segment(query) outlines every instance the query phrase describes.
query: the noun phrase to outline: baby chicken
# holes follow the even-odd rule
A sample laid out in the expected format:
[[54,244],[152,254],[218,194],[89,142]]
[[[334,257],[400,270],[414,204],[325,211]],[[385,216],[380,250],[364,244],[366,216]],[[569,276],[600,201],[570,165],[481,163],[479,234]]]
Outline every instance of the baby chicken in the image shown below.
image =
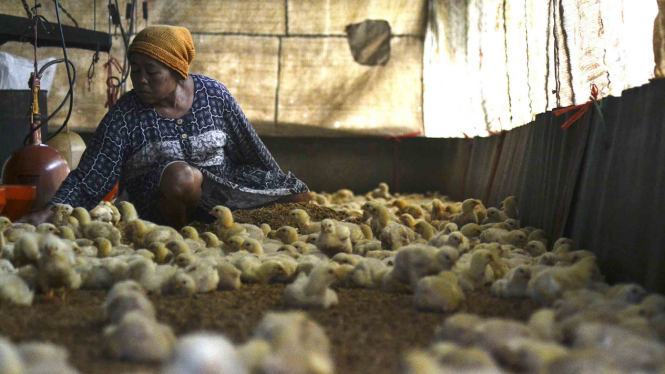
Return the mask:
[[298,240],[298,233],[296,229],[290,226],[282,226],[276,231],[276,235],[279,240],[284,244],[291,244],[296,241]]
[[54,288],[64,288],[63,299],[66,298],[67,293],[74,289],[80,288],[82,281],[81,276],[74,269],[75,262],[71,247],[65,242],[53,235],[48,235],[43,238],[40,244],[40,257],[38,263],[38,284],[43,293],[47,293],[52,297]]
[[487,267],[492,260],[492,254],[486,250],[476,250],[472,255],[471,260],[468,267],[464,267],[458,270],[459,278],[459,283],[462,289],[466,292],[471,292],[483,287],[487,283],[486,270]]
[[200,235],[200,237],[205,243],[207,248],[220,248],[222,244],[219,239],[214,233],[209,232],[205,232]]
[[461,227],[469,223],[473,223],[478,224],[478,218],[474,208],[481,203],[480,201],[472,199],[468,199],[463,202],[460,214],[456,215],[452,217],[452,222],[457,224],[460,228]]
[[24,373],[24,364],[21,357],[19,352],[13,344],[7,339],[3,337],[0,337],[0,373],[13,374],[20,374]]
[[140,313],[154,320],[156,315],[154,307],[152,304],[143,293],[134,291],[117,291],[108,295],[107,298],[101,307],[103,318],[114,324],[120,323],[124,316],[131,312]]
[[23,279],[17,275],[5,273],[0,275],[0,305],[16,305],[27,306],[31,305],[34,297],[34,293]]
[[169,360],[161,369],[161,374],[201,374],[205,373],[242,374],[246,374],[247,370],[244,366],[232,342],[223,336],[210,333],[196,333],[186,335],[178,339],[174,349]]
[[477,315],[465,313],[457,313],[445,319],[442,325],[438,326],[435,332],[435,341],[452,341],[464,346],[468,346],[472,345],[475,337],[475,330],[483,321],[483,319]]
[[130,278],[138,282],[147,292],[159,292],[165,283],[174,275],[176,270],[174,267],[167,265],[156,265],[153,261],[143,258],[136,258],[129,264],[128,274]]
[[191,296],[197,292],[197,285],[194,279],[188,274],[182,271],[177,271],[175,275],[163,286],[162,292],[166,294],[172,294],[182,296]]
[[241,286],[241,271],[237,268],[231,264],[227,262],[219,262],[216,268],[219,278],[219,282],[217,288],[219,290],[238,290]]
[[298,225],[298,229],[300,233],[305,234],[310,234],[322,231],[321,230],[321,222],[311,222],[309,215],[305,210],[299,209],[294,209],[288,214],[291,218],[297,221]]
[[380,286],[383,274],[387,269],[387,267],[383,261],[373,258],[366,258],[358,262],[348,274],[347,280],[353,285],[364,288],[376,288]]
[[168,226],[156,226],[147,231],[143,236],[139,247],[143,248],[148,247],[151,243],[156,242],[160,242],[167,243],[177,240],[183,241],[183,238],[178,231]]
[[532,331],[532,335],[537,338],[544,341],[548,341],[561,342],[563,339],[562,331],[558,327],[556,321],[555,310],[544,308],[533,313],[530,318],[528,324]]
[[[476,238],[480,236],[483,231],[480,227],[480,226],[474,223],[470,223],[463,226],[460,231],[463,235],[469,239]],[[446,231],[445,229],[444,232]]]
[[121,216],[121,222],[126,224],[131,221],[135,220],[139,218],[135,208],[133,204],[127,201],[123,201],[118,204],[118,209]]
[[537,257],[547,252],[546,247],[546,245],[542,243],[543,242],[536,240],[532,240],[534,241],[529,241],[523,249],[533,257]]
[[286,286],[283,299],[285,305],[289,307],[310,308],[322,308],[326,309],[338,303],[338,299],[336,293],[328,287],[336,280],[333,266],[329,265],[323,265],[314,268],[309,276],[304,273],[300,273],[298,277],[293,283]]
[[588,257],[571,266],[565,267],[554,267],[542,271],[533,277],[529,282],[527,290],[527,294],[533,299],[543,305],[550,305],[562,296],[565,291],[578,289],[584,287],[589,281],[593,273],[595,265],[595,257]]
[[205,260],[199,260],[185,268],[185,272],[191,277],[192,277],[196,285],[196,292],[201,293],[209,292],[217,289],[220,278],[215,264]]
[[118,324],[106,327],[103,332],[104,345],[110,357],[114,359],[126,360],[133,362],[153,362],[165,361],[168,357],[175,343],[175,336],[170,327],[166,325],[160,324],[152,318],[146,316],[142,313],[134,311],[126,314]]
[[459,286],[457,276],[453,273],[449,271],[444,271],[436,276],[428,276],[419,280],[415,288],[413,301],[415,307],[419,310],[448,312],[453,311],[459,308],[461,303],[465,301],[465,296],[462,290]]
[[519,218],[519,213],[517,207],[517,198],[514,196],[510,196],[505,199],[505,200],[501,202],[501,207],[502,207],[501,211],[506,214],[508,218],[510,218],[518,220]]
[[330,256],[334,255],[341,252],[348,253],[352,253],[352,245],[350,237],[350,230],[334,220],[326,219],[321,222],[321,231],[316,241],[316,247],[322,252]]
[[494,295],[505,298],[514,298],[525,297],[528,283],[530,279],[530,270],[528,266],[522,265],[508,271],[504,278],[495,281],[491,288],[491,291]]
[[416,235],[414,231],[405,226],[395,223],[391,223],[383,228],[378,237],[381,242],[384,249],[392,250],[396,250],[413,242],[416,240]]

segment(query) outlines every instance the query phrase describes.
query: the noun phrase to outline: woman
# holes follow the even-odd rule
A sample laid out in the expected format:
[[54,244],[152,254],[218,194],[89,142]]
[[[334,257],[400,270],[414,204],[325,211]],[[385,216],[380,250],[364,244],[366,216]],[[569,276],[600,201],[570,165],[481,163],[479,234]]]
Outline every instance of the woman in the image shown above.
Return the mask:
[[172,26],[150,26],[138,33],[129,48],[130,74],[134,89],[122,96],[102,120],[77,169],[69,174],[51,201],[91,209],[119,182],[119,188],[135,206],[139,215],[145,219],[179,228],[194,219],[205,220],[207,213],[216,205],[225,205],[232,209],[254,208],[281,202],[305,202],[310,199],[307,186],[290,173],[284,174],[270,154],[225,86],[211,78],[189,73],[189,66],[194,56],[193,41],[188,29]]

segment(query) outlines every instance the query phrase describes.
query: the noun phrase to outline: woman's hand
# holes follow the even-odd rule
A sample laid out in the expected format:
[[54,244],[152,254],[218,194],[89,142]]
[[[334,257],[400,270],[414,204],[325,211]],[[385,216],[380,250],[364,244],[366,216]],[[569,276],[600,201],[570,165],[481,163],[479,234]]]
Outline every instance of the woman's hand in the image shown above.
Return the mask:
[[52,207],[48,207],[40,211],[26,215],[20,218],[17,222],[28,223],[34,226],[50,221],[54,214],[54,211],[50,208]]

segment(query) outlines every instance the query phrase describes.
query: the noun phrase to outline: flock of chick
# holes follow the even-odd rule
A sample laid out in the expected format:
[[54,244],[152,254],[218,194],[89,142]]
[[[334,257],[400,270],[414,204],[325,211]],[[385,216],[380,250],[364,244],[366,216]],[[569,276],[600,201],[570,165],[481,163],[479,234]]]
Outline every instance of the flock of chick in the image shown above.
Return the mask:
[[[147,292],[190,296],[195,293],[239,289],[243,283],[285,283],[283,303],[290,308],[329,308],[339,303],[335,287],[363,287],[393,293],[413,294],[413,304],[418,310],[452,312],[462,308],[469,293],[489,287],[493,295],[503,298],[531,298],[544,306],[525,323],[457,313],[438,327],[432,347],[405,354],[403,373],[503,373],[508,372],[553,373],[561,372],[608,373],[641,372],[665,373],[665,296],[648,293],[637,284],[607,285],[591,252],[573,249],[572,239],[560,238],[551,245],[544,230],[520,226],[516,198],[507,197],[500,208],[486,208],[479,200],[471,199],[456,203],[421,195],[392,196],[384,183],[363,197],[345,189],[332,194],[312,194],[312,203],[345,212],[349,219],[312,221],[305,210],[295,209],[289,213],[298,226],[271,227],[236,223],[230,210],[222,205],[209,212],[218,218],[211,231],[200,234],[190,225],[177,230],[141,220],[129,202],[102,203],[91,211],[55,204],[53,221],[34,227],[0,218],[0,303],[31,305],[36,289],[54,298],[57,290],[63,299],[74,289],[109,289],[102,310],[108,324],[103,331],[105,348],[111,358],[133,361],[165,362],[162,373],[210,372],[217,373],[334,373],[328,340],[322,329],[302,312],[268,313],[246,345],[235,347],[221,335],[195,334],[176,339],[170,327],[159,323]],[[0,339],[0,373],[36,372],[31,367],[56,354],[67,370],[66,355],[47,345],[25,349]],[[16,358],[15,371],[11,370],[12,357]]]

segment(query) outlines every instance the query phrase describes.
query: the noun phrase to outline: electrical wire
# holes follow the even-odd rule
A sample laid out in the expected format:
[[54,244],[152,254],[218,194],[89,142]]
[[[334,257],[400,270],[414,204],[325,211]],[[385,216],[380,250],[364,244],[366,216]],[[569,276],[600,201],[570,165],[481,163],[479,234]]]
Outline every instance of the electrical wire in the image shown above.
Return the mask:
[[70,103],[68,113],[63,123],[57,131],[53,134],[48,137],[47,142],[58,135],[67,125],[70,118],[73,107],[73,99],[74,101],[73,88],[74,82],[72,78],[64,37],[60,15],[59,8],[59,4],[58,0],[54,0],[56,7],[56,13],[60,34],[62,46],[66,69],[68,77],[70,89],[70,94],[71,92],[69,103]]

